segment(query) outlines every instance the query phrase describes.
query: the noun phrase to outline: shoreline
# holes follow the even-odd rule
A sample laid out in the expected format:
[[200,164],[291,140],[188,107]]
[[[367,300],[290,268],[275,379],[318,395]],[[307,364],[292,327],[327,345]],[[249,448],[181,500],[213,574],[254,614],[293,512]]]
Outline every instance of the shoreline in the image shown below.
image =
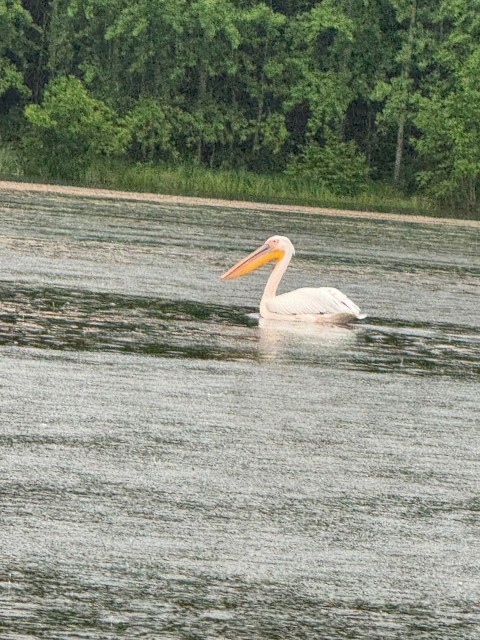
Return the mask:
[[480,221],[476,220],[434,217],[422,215],[363,211],[307,206],[263,203],[248,201],[149,193],[73,186],[69,186],[0,180],[0,191],[12,191],[106,199],[139,201],[177,204],[196,205],[234,209],[243,209],[290,213],[301,213],[317,215],[345,217],[369,220],[395,221],[428,224],[437,224],[474,227],[480,229]]

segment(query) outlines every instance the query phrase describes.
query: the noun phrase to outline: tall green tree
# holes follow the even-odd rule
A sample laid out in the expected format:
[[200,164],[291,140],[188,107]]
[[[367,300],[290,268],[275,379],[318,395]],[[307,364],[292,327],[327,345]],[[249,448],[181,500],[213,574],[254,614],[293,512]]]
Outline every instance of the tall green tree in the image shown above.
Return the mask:
[[27,33],[32,25],[31,15],[23,7],[19,0],[0,0],[0,98],[13,89],[22,94],[27,95],[28,91],[25,81],[25,74],[29,44]]
[[241,111],[243,115],[243,128],[238,131],[237,139],[243,149],[248,166],[255,168],[259,166],[271,167],[275,165],[275,159],[281,153],[283,144],[288,136],[282,104],[286,94],[286,88],[284,74],[287,45],[285,35],[286,17],[261,1],[251,6],[239,10],[237,22],[241,41],[234,58],[237,70],[229,86],[230,97],[233,111]]
[[406,143],[411,134],[414,114],[414,107],[418,85],[420,59],[424,50],[426,41],[423,30],[422,19],[432,17],[420,4],[421,0],[392,0],[392,6],[395,12],[396,27],[392,32],[392,37],[394,49],[391,65],[385,77],[379,79],[372,93],[373,98],[384,103],[382,110],[378,115],[377,120],[380,127],[389,128],[395,130],[395,139],[394,158],[390,161],[393,166],[392,181],[398,188],[402,183],[403,163]]
[[382,134],[377,125],[376,119],[382,105],[375,97],[375,90],[379,82],[386,82],[395,64],[397,23],[394,8],[389,0],[361,0],[355,3],[348,0],[340,0],[339,5],[352,23],[352,39],[343,45],[337,55],[342,57],[342,67],[349,70],[350,74],[348,81],[352,98],[347,110],[344,122],[344,136],[346,140],[354,139],[373,169],[384,176],[383,168],[389,153],[389,143]]
[[323,128],[328,125],[341,136],[346,110],[353,96],[350,86],[351,73],[341,52],[345,47],[349,47],[353,37],[352,29],[353,23],[338,7],[333,1],[327,0],[307,11],[296,15],[289,23],[289,39],[291,50],[287,60],[287,79],[289,90],[285,103],[287,109],[303,108],[307,114],[305,132],[305,139],[310,140],[322,135]]
[[[224,100],[223,83],[235,74],[236,69],[233,59],[233,53],[240,45],[240,34],[236,24],[236,9],[228,0],[192,0],[184,16],[184,36],[179,57],[179,62],[185,70],[182,87],[186,108],[192,114],[194,123],[193,133],[195,140],[195,159],[199,164],[204,158],[204,154],[210,155],[217,141],[225,142],[224,134],[229,115],[228,103]],[[192,144],[187,138],[187,147]]]
[[452,0],[452,2],[442,2],[432,27],[436,37],[436,46],[434,50],[434,63],[423,81],[423,94],[418,101],[418,111],[415,121],[420,133],[416,145],[423,165],[417,180],[434,198],[452,206],[461,206],[472,210],[478,206],[480,194],[480,85],[478,79],[480,64],[480,20],[479,3],[475,0]]

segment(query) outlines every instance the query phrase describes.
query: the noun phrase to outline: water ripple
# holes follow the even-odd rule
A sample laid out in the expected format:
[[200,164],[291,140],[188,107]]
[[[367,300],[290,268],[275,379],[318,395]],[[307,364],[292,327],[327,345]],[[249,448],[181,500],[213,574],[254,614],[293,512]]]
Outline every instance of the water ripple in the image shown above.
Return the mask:
[[156,356],[198,359],[272,361],[319,366],[328,360],[330,364],[380,373],[393,372],[402,374],[421,375],[477,376],[480,372],[480,337],[469,327],[442,323],[410,323],[372,317],[363,323],[346,327],[324,327],[306,324],[260,321],[253,311],[246,313],[245,309],[190,301],[177,301],[138,296],[99,293],[61,288],[37,288],[0,283],[1,308],[0,313],[0,344],[34,347],[44,349],[136,353]]

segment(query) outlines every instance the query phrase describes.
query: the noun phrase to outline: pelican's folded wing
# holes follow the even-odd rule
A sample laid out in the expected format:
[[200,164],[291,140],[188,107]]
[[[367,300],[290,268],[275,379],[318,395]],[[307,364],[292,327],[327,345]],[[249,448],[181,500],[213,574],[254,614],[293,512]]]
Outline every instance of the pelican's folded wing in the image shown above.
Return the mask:
[[267,302],[267,307],[270,312],[275,313],[289,315],[314,314],[327,314],[350,313],[356,317],[360,317],[360,308],[354,303],[344,294],[335,288],[327,287],[320,288],[301,288],[275,297],[274,299]]

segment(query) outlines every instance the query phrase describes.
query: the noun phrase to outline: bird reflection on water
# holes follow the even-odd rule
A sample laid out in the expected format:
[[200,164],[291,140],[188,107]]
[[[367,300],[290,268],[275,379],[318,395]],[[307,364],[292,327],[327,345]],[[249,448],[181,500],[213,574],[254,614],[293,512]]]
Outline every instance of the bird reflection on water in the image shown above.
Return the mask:
[[273,360],[293,349],[296,350],[300,349],[306,352],[311,351],[317,361],[322,354],[331,357],[333,353],[350,347],[357,341],[358,326],[348,325],[294,323],[287,321],[270,320],[258,317],[259,352],[263,360]]

